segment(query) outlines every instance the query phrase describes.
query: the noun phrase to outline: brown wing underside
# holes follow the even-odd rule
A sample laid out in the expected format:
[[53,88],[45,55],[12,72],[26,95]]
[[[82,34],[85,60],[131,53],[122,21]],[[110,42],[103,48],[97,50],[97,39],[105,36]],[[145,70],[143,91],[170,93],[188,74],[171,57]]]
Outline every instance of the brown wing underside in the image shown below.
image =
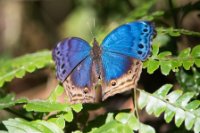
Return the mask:
[[107,84],[105,83],[102,84],[102,100],[104,100],[111,96],[115,95],[116,94],[124,92],[132,89],[136,87],[142,70],[142,62],[138,60],[134,59],[132,59],[132,65],[130,69],[124,74],[119,78],[114,80],[112,80],[108,83]]
[[138,60],[134,59],[132,59],[132,65],[130,69],[118,79],[112,80],[108,83],[106,83],[98,84],[98,77],[99,77],[95,71],[95,67],[93,64],[92,68],[92,72],[91,79],[93,83],[91,86],[92,87],[87,87],[83,88],[77,87],[71,82],[71,76],[67,77],[67,78],[63,83],[68,99],[71,104],[80,103],[91,103],[98,102],[101,96],[102,99],[100,100],[104,100],[113,95],[127,91],[132,89],[136,87],[141,73],[142,67],[142,62]]

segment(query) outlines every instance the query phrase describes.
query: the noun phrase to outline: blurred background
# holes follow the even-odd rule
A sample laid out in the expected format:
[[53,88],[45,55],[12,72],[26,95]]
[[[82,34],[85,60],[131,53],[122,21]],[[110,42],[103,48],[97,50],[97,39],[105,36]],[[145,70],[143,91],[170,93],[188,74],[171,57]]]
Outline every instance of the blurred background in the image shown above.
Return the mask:
[[[200,0],[194,0],[125,0],[121,1],[115,0],[37,0],[0,0],[0,61],[20,56],[25,54],[47,49],[51,50],[56,44],[56,43],[64,38],[73,36],[80,37],[91,43],[93,37],[92,32],[96,37],[99,42],[115,27],[123,23],[129,22],[143,18],[156,11],[162,11],[165,13],[161,16],[155,17],[153,21],[157,27],[168,27],[181,28],[190,30],[200,32]],[[58,83],[56,79],[55,74],[51,67],[27,75],[22,79],[15,79],[10,83],[3,86],[10,92],[15,92],[18,97],[25,96],[34,99],[38,98],[45,99]],[[196,37],[180,36],[182,37],[174,38],[167,36],[158,36],[156,40],[162,40],[161,50],[169,50],[176,54],[181,50],[187,47],[192,47],[199,43],[200,43],[200,38]],[[146,88],[151,93],[165,83],[171,83],[178,86],[177,83],[177,76],[172,74],[166,77],[161,74],[159,70],[152,75],[147,74],[144,69],[139,84],[139,88]],[[114,97],[106,101],[106,108],[96,112],[94,117],[100,113],[120,108],[132,108],[130,93],[129,93],[116,98]],[[142,114],[141,120],[152,125],[157,128],[158,132],[170,132],[169,125],[164,124],[163,118],[155,120],[153,117]],[[117,107],[113,107],[114,104]],[[159,82],[154,82],[159,80]]]

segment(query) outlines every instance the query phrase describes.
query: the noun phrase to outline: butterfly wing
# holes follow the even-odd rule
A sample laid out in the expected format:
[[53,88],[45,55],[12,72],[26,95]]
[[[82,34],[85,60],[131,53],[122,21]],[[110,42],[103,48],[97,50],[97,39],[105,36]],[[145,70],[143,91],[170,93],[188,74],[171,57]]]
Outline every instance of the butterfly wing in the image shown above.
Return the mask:
[[96,82],[94,82],[98,80],[94,80],[95,76],[97,78],[95,71],[94,65],[93,65],[91,57],[89,56],[76,67],[73,71],[67,78],[63,83],[64,87],[69,98],[69,102],[73,104],[76,103],[92,103],[96,102],[96,92],[95,88],[92,87],[96,85]]
[[56,66],[57,78],[62,82],[68,96],[70,104],[71,103],[85,103],[94,102],[95,100],[95,90],[93,89],[92,88],[95,77],[95,72],[92,72],[94,68],[91,57],[90,56],[90,52],[91,48],[87,42],[79,38],[73,38],[68,38],[58,43],[57,47],[53,50],[53,58],[56,64]]
[[121,26],[112,31],[103,41],[101,46],[104,51],[119,53],[125,55],[141,60],[145,60],[149,55],[151,51],[151,41],[153,37],[154,37],[156,33],[154,28],[150,22],[142,21],[135,21],[137,22],[128,23]]
[[107,52],[106,52],[102,54],[102,58],[103,76],[103,81],[104,81],[102,85],[102,99],[105,100],[105,99],[118,93],[121,93],[136,87],[138,79],[139,79],[142,68],[142,62],[139,60],[123,55],[115,53]]
[[63,82],[76,66],[87,57],[89,56],[91,48],[87,42],[79,38],[78,38],[72,37],[74,38],[69,38],[65,39],[57,44],[56,48],[54,48],[53,53],[53,58],[56,64],[56,70],[57,78],[62,82]]
[[130,23],[121,26],[112,31],[103,41],[101,47],[103,52],[102,53],[102,61],[103,81],[102,90],[103,100],[104,100],[110,96],[129,90],[136,87],[142,68],[142,62],[140,62],[144,60],[149,56],[151,49],[151,42],[153,37],[156,34],[154,28],[149,22],[142,21],[139,21]]

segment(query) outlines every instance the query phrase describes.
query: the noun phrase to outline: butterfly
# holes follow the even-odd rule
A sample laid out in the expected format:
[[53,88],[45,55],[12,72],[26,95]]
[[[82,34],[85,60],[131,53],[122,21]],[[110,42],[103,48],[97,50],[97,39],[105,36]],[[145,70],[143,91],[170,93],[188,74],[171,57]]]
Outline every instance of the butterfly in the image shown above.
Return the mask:
[[95,37],[94,39],[92,48],[88,42],[80,38],[76,37],[67,38],[59,42],[53,50],[52,55],[56,65],[56,74],[58,79],[63,85],[65,89],[70,103],[93,103],[99,100],[98,96],[100,95],[100,99],[104,100],[113,95],[124,92],[136,87],[139,78],[141,73],[142,67],[142,61],[146,60],[151,52],[151,45],[153,37],[155,37],[156,33],[154,26],[150,22],[146,21],[137,21],[125,24],[124,24],[115,29],[107,35],[100,45],[99,44]]

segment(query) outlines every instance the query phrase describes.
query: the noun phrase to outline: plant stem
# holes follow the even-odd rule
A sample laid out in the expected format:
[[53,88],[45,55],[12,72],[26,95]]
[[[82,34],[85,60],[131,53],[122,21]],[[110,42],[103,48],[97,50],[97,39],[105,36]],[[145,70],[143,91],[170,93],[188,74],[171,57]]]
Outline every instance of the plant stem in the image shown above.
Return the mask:
[[[138,110],[137,106],[138,108],[137,103],[137,97],[136,93],[137,91],[135,87],[132,91],[133,105],[134,103],[133,107],[134,105],[134,110],[135,114],[139,121],[140,121],[140,119]],[[139,129],[138,132],[140,133],[140,129],[141,129],[139,125]]]

